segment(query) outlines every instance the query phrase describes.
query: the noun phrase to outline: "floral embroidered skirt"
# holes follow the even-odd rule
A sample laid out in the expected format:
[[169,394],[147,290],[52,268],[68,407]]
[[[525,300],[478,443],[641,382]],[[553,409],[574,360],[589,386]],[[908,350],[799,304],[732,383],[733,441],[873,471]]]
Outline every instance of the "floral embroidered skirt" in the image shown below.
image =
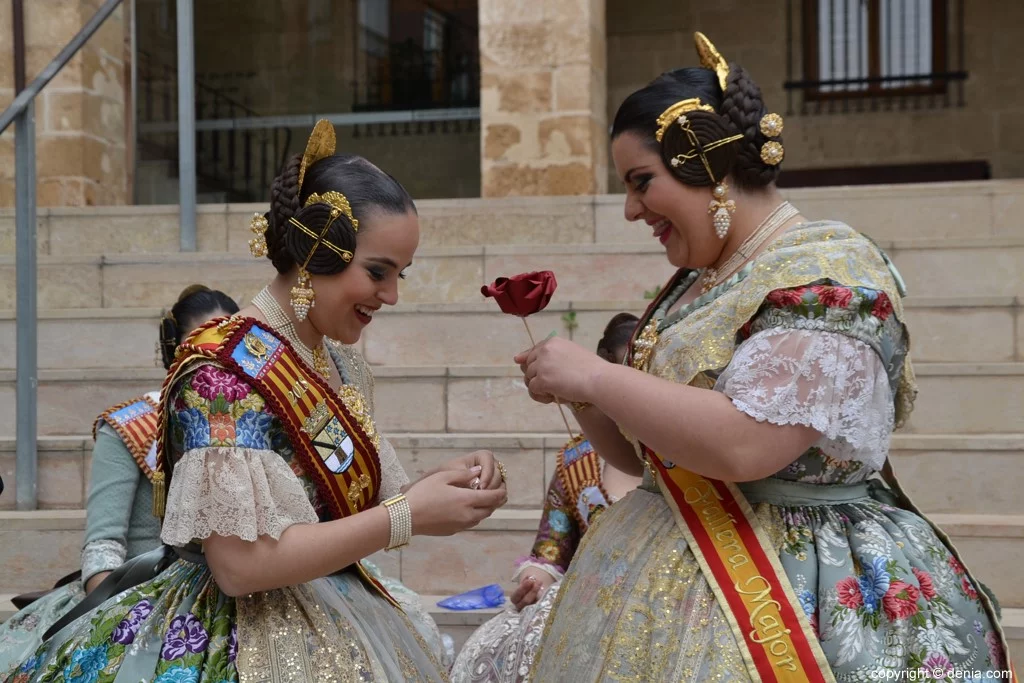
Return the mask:
[[67,584],[45,595],[14,615],[0,626],[0,680],[5,678],[22,665],[25,660],[33,655],[42,642],[42,636],[47,630],[85,597],[82,581],[78,580]]
[[[885,672],[911,669],[1001,671],[1008,667],[1000,636],[978,597],[979,587],[919,515],[887,504],[886,492],[860,485],[801,485],[817,489],[816,495],[789,500],[778,496],[779,485],[759,498],[758,482],[745,489],[818,636],[837,681],[883,680]],[[535,682],[652,681],[751,681],[724,615],[661,494],[648,482],[604,513],[584,537],[559,591],[530,679]],[[829,494],[843,489],[842,503]]]
[[152,580],[119,594],[63,629],[15,669],[9,683],[26,683],[30,681],[193,683],[240,681],[345,681],[444,680],[439,664],[409,619],[351,573],[338,574],[301,585],[234,599],[221,594],[206,566],[179,560]]

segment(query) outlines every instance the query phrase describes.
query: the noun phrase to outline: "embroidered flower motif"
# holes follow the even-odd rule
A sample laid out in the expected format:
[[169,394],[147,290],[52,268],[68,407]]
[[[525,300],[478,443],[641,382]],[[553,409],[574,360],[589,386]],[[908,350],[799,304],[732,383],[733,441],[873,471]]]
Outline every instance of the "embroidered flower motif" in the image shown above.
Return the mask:
[[780,289],[771,291],[766,297],[767,301],[775,306],[782,307],[796,306],[801,304],[803,300],[803,289]]
[[823,287],[818,293],[820,303],[827,307],[834,308],[846,308],[852,300],[853,294],[850,289],[843,287]]
[[932,652],[925,660],[922,667],[934,678],[938,680],[942,680],[950,675],[954,668],[951,661],[943,654],[939,652]]
[[235,424],[236,447],[264,450],[272,450],[270,431],[274,420],[273,416],[264,412],[245,411],[237,420]]
[[961,585],[965,594],[969,599],[974,600],[978,600],[978,594],[967,576],[963,576],[961,580]]
[[184,451],[208,446],[210,438],[210,425],[208,420],[198,408],[187,408],[176,413],[177,428],[181,433],[181,443]]
[[118,624],[115,628],[112,634],[112,641],[117,644],[128,645],[133,642],[142,623],[151,613],[153,609],[152,604],[148,599],[144,599],[135,605],[125,617]]
[[912,571],[918,582],[921,594],[926,600],[930,601],[936,597],[937,593],[931,575],[927,572],[913,566]]
[[567,515],[560,510],[550,510],[548,517],[548,521],[551,528],[558,533],[566,533],[570,530],[569,521]]
[[199,679],[199,673],[197,667],[174,667],[168,670],[155,679],[154,683],[198,683]]
[[973,624],[974,630],[976,634],[981,635],[984,629],[982,623],[978,620],[974,620]]
[[917,613],[919,609],[917,602],[920,593],[919,588],[898,580],[891,582],[888,590],[882,599],[883,608],[887,617],[893,621],[910,617]]
[[851,576],[840,580],[836,585],[836,589],[839,603],[844,607],[851,609],[855,609],[864,605],[863,595],[861,591],[860,583],[856,577]]
[[223,395],[225,400],[230,403],[243,399],[250,393],[251,389],[248,384],[240,380],[235,376],[221,369],[211,365],[204,365],[196,373],[191,384],[200,396],[210,401],[215,400],[219,395]]
[[962,564],[958,561],[956,557],[950,555],[948,562],[949,565],[956,575],[961,576],[965,574],[965,570]]
[[885,321],[893,312],[893,306],[889,298],[884,292],[880,292],[875,300],[871,310],[872,315],[880,320]]
[[985,635],[985,641],[988,648],[989,655],[993,668],[1001,670],[1006,669],[1005,662],[1004,653],[1001,641],[999,637],[995,631],[988,631]]
[[211,413],[209,417],[210,433],[210,445],[229,447],[235,445],[236,432],[234,419],[227,413]]
[[70,663],[63,668],[63,676],[65,683],[97,683],[100,672],[108,665],[107,645],[102,645],[78,650],[73,653]]
[[237,637],[237,625],[232,625],[228,642],[228,661],[232,662],[236,661],[238,648]]
[[860,578],[860,587],[863,597],[865,609],[870,613],[878,611],[881,601],[888,591],[891,578],[886,566],[886,559],[882,557],[875,557],[870,566],[865,568],[864,573]]
[[196,617],[190,614],[175,616],[166,634],[161,654],[161,658],[169,661],[183,657],[187,652],[198,653],[205,650],[209,642],[209,638],[205,629]]

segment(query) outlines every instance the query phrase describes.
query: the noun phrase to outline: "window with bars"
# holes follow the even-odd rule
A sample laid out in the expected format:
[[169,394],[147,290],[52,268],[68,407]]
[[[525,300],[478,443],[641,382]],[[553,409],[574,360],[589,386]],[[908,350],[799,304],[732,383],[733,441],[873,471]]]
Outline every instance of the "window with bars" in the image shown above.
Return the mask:
[[[792,95],[800,92],[803,104],[841,102],[847,103],[864,100],[876,102],[897,99],[905,104],[920,96],[929,96],[928,102],[951,103],[950,88],[955,85],[958,104],[962,104],[962,82],[966,77],[963,67],[963,0],[791,0],[788,9],[790,45],[789,68],[790,79],[785,85]],[[955,72],[948,66],[954,61],[958,64]]]

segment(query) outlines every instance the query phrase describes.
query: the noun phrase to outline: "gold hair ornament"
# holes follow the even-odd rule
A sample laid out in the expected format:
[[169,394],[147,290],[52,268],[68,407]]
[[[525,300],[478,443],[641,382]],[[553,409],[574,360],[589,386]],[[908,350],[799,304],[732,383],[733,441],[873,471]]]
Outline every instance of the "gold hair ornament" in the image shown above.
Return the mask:
[[293,217],[289,217],[289,223],[307,235],[316,239],[305,260],[298,270],[297,283],[291,290],[290,302],[299,322],[304,321],[315,304],[315,293],[311,285],[310,275],[307,269],[308,264],[318,247],[322,244],[337,254],[347,263],[353,259],[353,252],[342,249],[325,239],[326,234],[333,223],[342,213],[341,209],[332,206],[330,216],[319,234],[314,232]]
[[[781,163],[784,158],[784,149],[782,144],[776,140],[769,140],[762,145],[760,152],[760,158],[765,165],[775,166]],[[759,129],[764,136],[771,138],[778,137],[782,132],[784,125],[783,119],[778,113],[769,113],[762,117],[759,123]]]
[[262,258],[266,256],[268,252],[268,246],[266,240],[265,234],[269,226],[268,220],[263,214],[256,212],[250,220],[250,229],[254,236],[248,243],[250,252],[254,258]]
[[722,91],[726,90],[729,71],[728,63],[711,42],[704,34],[698,31],[694,35],[696,47],[701,63],[702,67],[713,70],[716,74]]
[[689,98],[678,102],[672,105],[663,112],[657,119],[657,130],[654,136],[658,142],[662,141],[664,134],[673,122],[679,121],[681,124],[685,114],[696,110],[714,113],[714,108],[709,105],[703,104],[699,98]]
[[301,161],[298,177],[298,187],[300,195],[306,172],[311,165],[322,159],[334,155],[336,147],[336,134],[333,126],[327,119],[321,119],[316,124],[307,142],[306,148]]
[[352,225],[354,231],[358,232],[359,224],[358,220],[354,215],[349,201],[343,193],[335,191],[328,191],[322,194],[313,193],[309,196],[304,204],[304,208],[311,206],[312,204],[319,203],[325,204],[336,209],[346,216]]

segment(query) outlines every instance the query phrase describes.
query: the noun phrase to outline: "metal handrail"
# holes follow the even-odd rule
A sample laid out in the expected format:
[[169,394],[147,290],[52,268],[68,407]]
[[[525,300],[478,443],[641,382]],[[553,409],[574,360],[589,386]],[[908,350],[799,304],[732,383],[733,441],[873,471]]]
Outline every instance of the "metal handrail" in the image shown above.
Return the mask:
[[37,480],[38,462],[37,437],[37,400],[38,378],[37,339],[38,326],[36,228],[36,207],[35,184],[36,180],[34,100],[39,93],[74,56],[123,0],[106,0],[96,13],[33,81],[17,94],[14,100],[0,116],[0,133],[15,122],[16,294],[16,477],[15,495],[17,510],[35,510],[38,502]]
[[16,117],[24,112],[27,106],[70,60],[120,4],[123,0],[107,0],[97,12],[82,28],[79,32],[24,90],[17,95],[14,100],[0,116],[0,134],[13,123]]

